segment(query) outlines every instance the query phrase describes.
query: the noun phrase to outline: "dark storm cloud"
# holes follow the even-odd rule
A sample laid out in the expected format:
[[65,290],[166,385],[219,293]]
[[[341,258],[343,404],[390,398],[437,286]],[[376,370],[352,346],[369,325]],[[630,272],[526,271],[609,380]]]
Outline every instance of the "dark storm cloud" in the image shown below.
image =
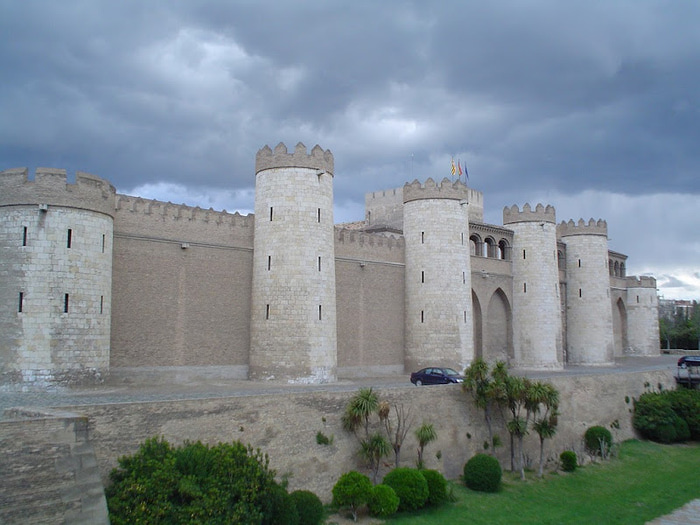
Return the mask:
[[0,1],[0,168],[50,166],[93,172],[113,182],[120,191],[152,191],[155,198],[188,196],[194,204],[251,208],[255,151],[266,144],[303,142],[332,149],[336,162],[335,195],[337,207],[361,219],[364,192],[403,185],[406,180],[449,177],[450,158],[468,163],[471,185],[484,192],[488,218],[498,223],[503,205],[556,197],[558,219],[568,219],[583,202],[607,219],[614,216],[632,260],[665,266],[680,261],[684,268],[697,268],[697,232],[675,238],[681,249],[671,252],[660,247],[673,233],[666,228],[653,247],[635,228],[635,220],[618,209],[645,214],[649,229],[666,220],[669,207],[681,221],[695,220],[691,210],[700,191],[700,89],[700,31],[700,3],[656,1],[531,2],[263,1]]

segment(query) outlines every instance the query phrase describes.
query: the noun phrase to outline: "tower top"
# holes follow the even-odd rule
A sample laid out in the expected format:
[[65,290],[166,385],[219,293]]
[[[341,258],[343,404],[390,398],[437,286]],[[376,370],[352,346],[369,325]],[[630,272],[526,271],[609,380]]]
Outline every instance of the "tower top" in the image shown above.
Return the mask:
[[587,223],[581,218],[576,224],[572,219],[567,222],[562,221],[557,227],[557,232],[560,237],[563,237],[577,235],[597,235],[607,237],[607,224],[605,220],[600,219],[596,221],[592,218]]
[[545,207],[539,202],[533,211],[529,203],[525,203],[521,212],[516,204],[511,207],[505,207],[503,211],[503,225],[522,222],[544,222],[556,224],[555,208],[549,204]]
[[289,153],[285,144],[281,142],[272,150],[267,144],[256,153],[256,174],[267,169],[296,167],[297,168],[308,168],[325,172],[333,176],[334,170],[334,160],[333,155],[330,150],[324,150],[318,145],[314,146],[310,154],[307,154],[307,148],[301,141],[297,144],[293,153]]
[[403,190],[403,202],[405,203],[416,200],[425,199],[445,199],[458,200],[468,202],[469,190],[465,184],[460,181],[451,182],[448,178],[444,178],[440,183],[435,182],[432,178],[428,178],[423,185],[417,179],[410,183],[405,183]]

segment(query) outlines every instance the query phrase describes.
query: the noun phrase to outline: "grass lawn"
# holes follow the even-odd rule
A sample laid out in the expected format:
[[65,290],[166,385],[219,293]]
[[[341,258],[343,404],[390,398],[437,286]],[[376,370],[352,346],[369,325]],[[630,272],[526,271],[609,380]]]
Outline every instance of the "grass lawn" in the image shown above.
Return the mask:
[[490,494],[474,492],[457,483],[453,485],[456,502],[443,507],[409,515],[399,515],[385,522],[391,524],[438,524],[451,523],[491,524],[641,524],[677,509],[693,499],[700,498],[700,444],[684,445],[663,445],[632,440],[621,444],[618,456],[610,460],[580,467],[573,473],[550,473],[540,480],[534,472],[528,472],[526,481],[521,481],[516,474],[504,472],[501,492]]

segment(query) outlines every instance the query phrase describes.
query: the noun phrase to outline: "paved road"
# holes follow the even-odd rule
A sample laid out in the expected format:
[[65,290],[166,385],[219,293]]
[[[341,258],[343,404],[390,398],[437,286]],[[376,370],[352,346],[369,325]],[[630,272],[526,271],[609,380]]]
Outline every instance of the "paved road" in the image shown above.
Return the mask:
[[[170,400],[215,398],[300,392],[312,390],[329,391],[351,391],[364,386],[373,386],[385,389],[404,387],[409,384],[409,375],[395,375],[386,377],[343,380],[333,383],[318,385],[304,385],[275,382],[256,382],[241,380],[207,380],[203,382],[185,381],[174,383],[148,383],[116,384],[108,382],[100,386],[46,391],[0,392],[0,420],[5,409],[18,406],[45,407],[53,407]],[[543,379],[557,376],[603,374],[646,371],[666,369],[675,371],[678,357],[670,354],[653,357],[626,357],[617,360],[615,366],[595,367],[571,366],[562,371],[514,371],[532,378]]]

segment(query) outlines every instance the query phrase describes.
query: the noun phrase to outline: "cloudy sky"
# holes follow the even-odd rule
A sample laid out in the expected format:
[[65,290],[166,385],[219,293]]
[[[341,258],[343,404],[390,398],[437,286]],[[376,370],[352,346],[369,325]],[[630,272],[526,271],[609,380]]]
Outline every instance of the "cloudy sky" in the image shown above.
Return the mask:
[[255,152],[264,145],[318,144],[335,154],[335,222],[362,220],[365,192],[402,186],[407,180],[450,177],[451,158],[468,166],[469,184],[484,193],[486,222],[501,224],[503,206],[543,203],[555,206],[558,220],[602,218],[608,221],[611,249],[628,254],[628,274],[654,274],[664,298],[700,299],[700,2],[677,0],[495,1],[171,0],[0,0],[0,168],[45,166],[90,172],[112,181],[120,193],[248,214],[253,208]]

